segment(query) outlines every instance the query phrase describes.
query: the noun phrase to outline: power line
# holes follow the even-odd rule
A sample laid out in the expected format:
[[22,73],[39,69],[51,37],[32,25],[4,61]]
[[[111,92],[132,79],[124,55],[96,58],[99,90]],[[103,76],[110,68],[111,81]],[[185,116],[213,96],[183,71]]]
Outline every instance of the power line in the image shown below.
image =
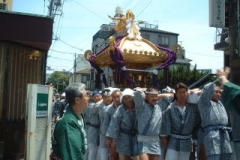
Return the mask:
[[57,36],[58,40],[59,40],[63,43],[71,47],[79,50],[83,52],[83,49],[81,49],[69,44],[58,37]]
[[138,13],[136,17],[138,17],[144,12],[142,11],[146,11],[144,10],[154,1],[152,0],[150,1],[149,1],[139,14]]
[[136,13],[136,12],[140,12],[142,9],[143,7],[144,9],[144,5],[145,7],[148,2],[148,0],[143,0],[138,7],[137,9],[136,7],[135,15]]
[[206,54],[199,53],[195,52],[189,51],[186,50],[186,53],[193,53],[199,55],[211,57],[223,57],[221,56],[217,56]]
[[49,50],[60,53],[65,54],[72,54],[72,55],[76,53],[67,52],[59,51],[53,49],[49,49]]
[[133,1],[134,3],[134,0],[128,0],[131,1],[127,3],[124,7],[124,8],[128,8],[128,6],[130,6]]
[[73,62],[73,60],[70,60],[61,58],[50,56],[47,57],[50,58],[62,60],[66,61]]
[[68,70],[69,72],[74,69],[73,68],[73,67]]
[[109,21],[109,19],[107,19],[94,12],[87,8],[82,5],[76,1],[74,0],[75,3],[79,5],[86,10],[98,17],[106,21]]
[[135,7],[136,9],[141,3],[142,5],[142,1],[145,1],[143,0],[141,1],[139,1],[136,5],[132,7],[132,11]]

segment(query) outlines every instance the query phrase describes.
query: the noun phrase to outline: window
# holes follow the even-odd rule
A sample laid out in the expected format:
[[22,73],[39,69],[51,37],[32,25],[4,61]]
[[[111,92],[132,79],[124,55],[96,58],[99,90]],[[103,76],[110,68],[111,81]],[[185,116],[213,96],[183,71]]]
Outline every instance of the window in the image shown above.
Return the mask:
[[169,36],[160,35],[159,38],[159,45],[165,47],[169,47]]
[[88,83],[86,82],[90,80],[90,76],[88,75],[82,75],[81,78],[81,82],[84,83]]
[[91,69],[91,80],[95,80],[95,74],[94,69]]
[[141,33],[142,38],[149,40],[150,40],[150,35],[147,33]]
[[0,10],[7,10],[8,8],[7,3],[1,3],[0,1]]

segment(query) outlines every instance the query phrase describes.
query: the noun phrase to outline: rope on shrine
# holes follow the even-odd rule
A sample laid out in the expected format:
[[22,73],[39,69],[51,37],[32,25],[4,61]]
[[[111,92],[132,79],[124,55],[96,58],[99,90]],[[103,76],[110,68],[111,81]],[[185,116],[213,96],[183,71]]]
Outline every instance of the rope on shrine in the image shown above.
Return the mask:
[[117,64],[116,70],[115,81],[117,84],[121,82],[121,76],[123,76],[127,81],[127,86],[132,88],[136,86],[135,82],[130,78],[127,72],[127,71],[122,69],[125,65],[124,61],[123,60],[123,56],[121,50],[118,48],[119,42],[114,46],[115,52],[111,51],[110,52],[110,56],[113,61]]
[[101,74],[102,76],[102,80],[105,86],[106,87],[110,86],[108,85],[104,71],[98,66],[94,63],[95,54],[93,57],[92,55],[89,59],[89,61],[91,65],[95,70],[96,68],[97,73],[96,76],[96,88],[101,88],[100,86],[101,78]]

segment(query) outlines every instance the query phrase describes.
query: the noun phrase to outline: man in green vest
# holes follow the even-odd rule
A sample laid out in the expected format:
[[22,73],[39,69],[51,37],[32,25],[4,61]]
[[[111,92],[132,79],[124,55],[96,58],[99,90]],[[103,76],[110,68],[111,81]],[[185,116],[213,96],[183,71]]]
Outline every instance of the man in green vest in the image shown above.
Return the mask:
[[232,130],[232,137],[234,152],[233,151],[236,160],[240,160],[240,129],[239,125],[240,119],[240,86],[233,83],[229,82],[227,78],[230,72],[230,68],[228,67],[226,67],[224,71],[222,70],[218,70],[217,74],[219,78],[218,78],[220,83],[223,87],[223,94],[222,96],[223,102],[227,112],[228,112],[231,124]]
[[63,118],[58,121],[55,127],[55,128],[52,139],[52,149],[53,151],[50,156],[51,160],[84,160],[84,155],[86,151],[87,147],[87,142],[84,121],[82,115],[83,111],[88,107],[88,102],[89,98],[85,89],[85,85],[81,83],[73,83],[68,86],[65,90],[66,96],[66,98],[69,104],[63,117]]
[[228,67],[226,67],[224,72],[223,70],[218,70],[217,74],[219,78],[218,78],[220,83],[223,87],[223,95],[222,95],[224,106],[225,106],[227,111],[236,111],[240,116],[240,86],[237,85],[231,82],[229,82],[227,78],[230,72],[230,68]]

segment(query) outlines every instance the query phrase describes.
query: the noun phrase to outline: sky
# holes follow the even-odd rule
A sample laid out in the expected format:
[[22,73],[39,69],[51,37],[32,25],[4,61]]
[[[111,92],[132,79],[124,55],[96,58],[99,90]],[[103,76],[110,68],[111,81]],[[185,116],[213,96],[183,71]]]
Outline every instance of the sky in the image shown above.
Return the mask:
[[[108,24],[112,22],[107,15],[114,16],[116,7],[119,6],[123,8],[124,14],[126,13],[127,9],[131,9],[135,15],[137,20],[142,20],[152,24],[157,24],[159,29],[162,30],[177,33],[179,34],[178,40],[180,45],[185,48],[185,57],[192,60],[191,65],[197,64],[197,69],[212,69],[213,74],[218,69],[223,68],[223,51],[214,51],[214,45],[216,42],[216,28],[209,27],[209,0],[187,0],[185,1],[175,0],[96,0],[59,0],[63,3],[61,7],[62,11],[61,14],[55,16],[54,20],[53,37],[52,44],[48,53],[47,66],[51,67],[52,71],[60,71],[64,70],[73,72],[74,56],[75,54],[83,54],[86,50],[91,49],[92,39],[93,35],[99,30],[102,24]],[[33,14],[48,15],[49,0],[13,0],[13,11]]]

